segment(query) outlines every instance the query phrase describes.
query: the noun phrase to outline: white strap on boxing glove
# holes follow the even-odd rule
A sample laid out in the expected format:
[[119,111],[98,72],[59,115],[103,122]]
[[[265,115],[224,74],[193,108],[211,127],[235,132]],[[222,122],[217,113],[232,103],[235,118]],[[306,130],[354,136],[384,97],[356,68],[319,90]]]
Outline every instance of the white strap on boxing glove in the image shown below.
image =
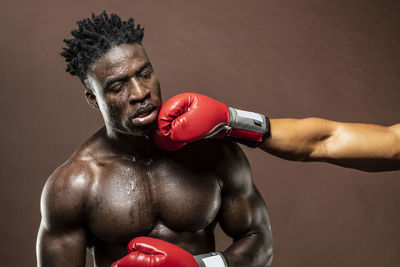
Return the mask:
[[199,265],[199,267],[229,267],[228,261],[227,260],[224,255],[220,252],[212,252],[212,253],[196,255],[194,257],[196,261]]

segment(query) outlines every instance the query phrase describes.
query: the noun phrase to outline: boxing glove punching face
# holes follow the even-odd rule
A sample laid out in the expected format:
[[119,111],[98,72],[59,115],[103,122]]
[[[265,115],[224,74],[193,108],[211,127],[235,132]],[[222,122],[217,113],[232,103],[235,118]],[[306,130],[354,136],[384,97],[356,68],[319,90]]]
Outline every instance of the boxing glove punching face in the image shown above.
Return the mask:
[[229,137],[234,141],[239,142],[248,146],[255,147],[262,141],[264,137],[269,135],[269,119],[260,114],[227,107],[226,105],[206,96],[194,93],[184,93],[173,97],[164,103],[160,111],[158,119],[158,130],[154,136],[154,140],[160,148],[170,151],[174,151],[179,149],[187,143],[207,138],[215,137],[222,138]]
[[224,104],[206,96],[200,94],[190,93],[185,93],[173,97],[164,103],[160,111],[158,119],[158,126],[161,134],[168,137],[172,140],[180,142],[191,142],[206,138],[214,134],[223,127],[229,123],[229,108]]
[[153,134],[153,140],[157,145],[157,146],[166,151],[176,151],[180,149],[185,145],[186,145],[186,142],[181,142],[172,140],[167,136],[162,135],[160,131],[159,130],[155,130]]

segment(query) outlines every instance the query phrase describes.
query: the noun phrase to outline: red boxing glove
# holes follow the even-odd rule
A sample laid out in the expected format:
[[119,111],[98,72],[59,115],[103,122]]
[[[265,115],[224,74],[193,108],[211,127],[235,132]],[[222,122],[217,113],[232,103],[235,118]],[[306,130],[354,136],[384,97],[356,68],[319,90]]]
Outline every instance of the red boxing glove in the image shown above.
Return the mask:
[[185,250],[175,245],[165,241],[149,237],[137,237],[130,241],[128,245],[128,255],[117,261],[112,264],[112,267],[228,267],[229,265],[227,260],[221,252],[214,252],[193,256]]
[[158,124],[160,132],[165,136],[168,136],[171,140],[183,142],[191,142],[205,138],[229,123],[229,110],[226,105],[206,96],[193,93],[184,93],[173,97],[166,101],[160,111],[158,118]]
[[[178,150],[186,143],[217,136],[221,138],[229,135],[232,139],[253,147],[257,146],[269,132],[269,122],[267,118],[260,114],[229,108],[224,104],[206,96],[194,93],[183,93],[170,98],[161,108],[158,118],[159,135],[160,134],[168,138],[159,138],[164,142],[155,141],[163,150]],[[178,141],[181,146],[176,146]],[[171,141],[173,145],[169,144]]]
[[187,142],[181,142],[172,140],[166,136],[162,135],[159,130],[155,130],[153,136],[153,140],[158,146],[164,150],[169,151],[176,151],[182,148],[186,143]]
[[130,241],[128,245],[128,255],[112,264],[112,267],[199,267],[199,265],[191,254],[185,250],[175,245],[165,241],[149,237],[137,237]]

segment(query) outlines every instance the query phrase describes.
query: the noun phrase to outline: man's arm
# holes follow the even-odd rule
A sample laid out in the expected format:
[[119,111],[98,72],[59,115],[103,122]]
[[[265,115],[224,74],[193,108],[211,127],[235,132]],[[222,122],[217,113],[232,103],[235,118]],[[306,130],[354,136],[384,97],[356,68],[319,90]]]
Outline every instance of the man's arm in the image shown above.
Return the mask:
[[190,93],[174,96],[163,105],[158,120],[159,130],[154,138],[156,142],[163,150],[178,150],[187,143],[216,136],[221,137],[230,136],[234,140],[254,147],[258,145],[264,150],[272,154],[285,159],[300,161],[322,161],[346,167],[369,171],[381,171],[400,170],[400,124],[387,127],[377,125],[354,123],[344,123],[315,118],[299,119],[274,119],[268,120],[261,114],[230,108],[222,103],[202,95]]
[[345,167],[353,168],[365,171],[379,171],[400,170],[400,124],[387,127],[377,125],[356,123],[345,123],[332,121],[316,118],[309,118],[305,119],[270,119],[271,130],[271,134],[260,146],[260,148],[272,154],[285,159],[300,161],[320,161],[327,162]]
[[234,242],[224,253],[231,267],[240,266],[270,266],[272,259],[272,235],[266,206],[261,196],[252,181],[250,168],[246,157],[237,144],[230,142],[224,142],[223,151],[223,159],[221,164],[219,164],[218,171],[221,180],[222,194],[222,202],[218,219],[220,226],[227,235],[233,238]]
[[37,243],[37,259],[38,267],[58,266],[63,267],[74,267],[85,266],[86,246],[86,235],[84,227],[84,199],[87,183],[83,174],[75,174],[70,170],[74,170],[74,166],[67,165],[59,168],[54,173],[47,181],[42,194],[41,203],[41,208],[42,218],[38,234]]

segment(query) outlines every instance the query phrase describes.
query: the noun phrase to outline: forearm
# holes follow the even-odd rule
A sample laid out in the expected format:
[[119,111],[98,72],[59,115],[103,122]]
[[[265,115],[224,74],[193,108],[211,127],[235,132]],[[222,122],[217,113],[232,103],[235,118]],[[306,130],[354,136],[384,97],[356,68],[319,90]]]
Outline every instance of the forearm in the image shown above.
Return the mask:
[[315,118],[308,118],[304,119],[270,119],[270,135],[265,138],[263,143],[260,144],[260,148],[272,154],[285,159],[299,161],[306,161],[310,160],[313,153],[321,142],[322,141],[330,137],[333,133],[336,126],[336,122]]
[[270,266],[273,258],[272,239],[268,238],[267,234],[260,232],[252,232],[235,241],[229,248],[224,251],[224,255],[228,260],[230,267],[243,266]]
[[400,169],[400,124],[388,127],[378,125],[354,123],[346,123],[330,121],[316,118],[298,119],[271,119],[271,136],[265,139],[260,148],[270,153],[283,158],[291,160],[306,161],[323,161],[342,166],[368,171],[373,171],[396,170]]

